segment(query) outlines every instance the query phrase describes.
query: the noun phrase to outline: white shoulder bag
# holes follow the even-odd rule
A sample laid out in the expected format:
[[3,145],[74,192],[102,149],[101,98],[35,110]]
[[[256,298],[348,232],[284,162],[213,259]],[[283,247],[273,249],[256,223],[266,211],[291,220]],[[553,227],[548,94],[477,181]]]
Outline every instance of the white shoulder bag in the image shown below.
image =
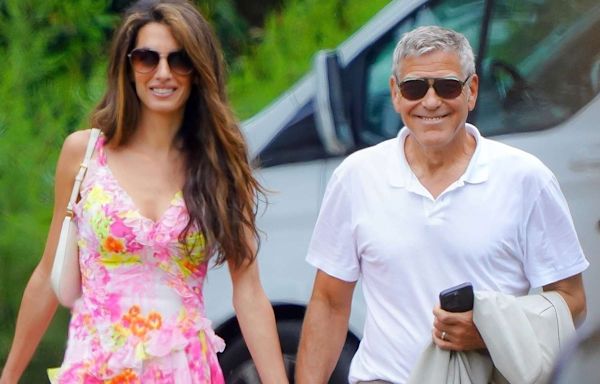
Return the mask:
[[91,156],[100,133],[100,129],[92,128],[85,155],[75,180],[66,211],[66,215],[63,221],[51,273],[51,281],[52,287],[60,303],[64,306],[70,308],[81,295],[81,275],[79,263],[78,242],[78,233],[76,224],[73,220],[73,207],[79,194],[81,184],[85,176]]

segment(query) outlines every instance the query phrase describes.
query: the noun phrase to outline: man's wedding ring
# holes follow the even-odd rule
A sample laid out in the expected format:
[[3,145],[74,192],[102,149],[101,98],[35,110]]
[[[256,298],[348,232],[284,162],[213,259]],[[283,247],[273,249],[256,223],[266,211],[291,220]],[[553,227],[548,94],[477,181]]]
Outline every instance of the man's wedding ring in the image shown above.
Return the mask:
[[443,331],[441,335],[441,339],[444,341],[446,341],[446,337],[447,335],[446,331]]

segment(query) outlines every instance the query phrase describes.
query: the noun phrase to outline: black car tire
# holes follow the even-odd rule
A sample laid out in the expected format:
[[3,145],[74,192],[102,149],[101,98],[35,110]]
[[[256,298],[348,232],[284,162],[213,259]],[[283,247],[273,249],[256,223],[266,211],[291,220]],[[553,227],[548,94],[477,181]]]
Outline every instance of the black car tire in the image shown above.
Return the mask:
[[[238,335],[233,341],[230,341],[225,350],[219,357],[220,362],[227,384],[259,384],[260,380],[258,374],[242,336]],[[284,357],[284,364],[290,383],[294,382],[294,375],[296,356],[300,335],[302,323],[298,320],[283,320],[277,322],[277,328]],[[337,365],[329,381],[330,384],[346,384],[348,381],[348,372],[352,358],[358,346],[358,342],[353,336],[349,336],[343,348]]]

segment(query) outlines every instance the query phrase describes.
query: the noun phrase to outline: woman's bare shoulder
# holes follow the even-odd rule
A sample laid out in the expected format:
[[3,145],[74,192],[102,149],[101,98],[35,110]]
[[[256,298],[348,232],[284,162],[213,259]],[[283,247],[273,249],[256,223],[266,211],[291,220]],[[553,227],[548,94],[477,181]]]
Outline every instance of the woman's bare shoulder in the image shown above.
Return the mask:
[[61,156],[69,158],[76,158],[83,159],[89,138],[91,133],[91,129],[82,130],[76,131],[68,135],[64,141],[61,152]]
[[76,131],[68,135],[64,141],[59,158],[57,169],[57,173],[66,175],[68,180],[73,178],[83,160],[88,142],[91,134],[91,129]]

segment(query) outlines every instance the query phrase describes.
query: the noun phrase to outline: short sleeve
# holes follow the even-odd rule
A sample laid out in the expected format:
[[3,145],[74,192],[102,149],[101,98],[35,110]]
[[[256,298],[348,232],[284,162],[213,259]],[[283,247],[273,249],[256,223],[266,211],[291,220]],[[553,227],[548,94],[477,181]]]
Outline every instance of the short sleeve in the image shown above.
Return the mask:
[[360,273],[360,266],[353,234],[352,207],[348,174],[338,167],[334,173],[328,184],[320,211],[313,233],[306,260],[310,264],[328,274],[344,281],[353,282],[358,280]]
[[567,204],[556,179],[553,176],[540,193],[534,204],[526,224],[525,245],[525,271],[533,287],[540,287],[572,276],[582,272],[589,266],[579,242]]

